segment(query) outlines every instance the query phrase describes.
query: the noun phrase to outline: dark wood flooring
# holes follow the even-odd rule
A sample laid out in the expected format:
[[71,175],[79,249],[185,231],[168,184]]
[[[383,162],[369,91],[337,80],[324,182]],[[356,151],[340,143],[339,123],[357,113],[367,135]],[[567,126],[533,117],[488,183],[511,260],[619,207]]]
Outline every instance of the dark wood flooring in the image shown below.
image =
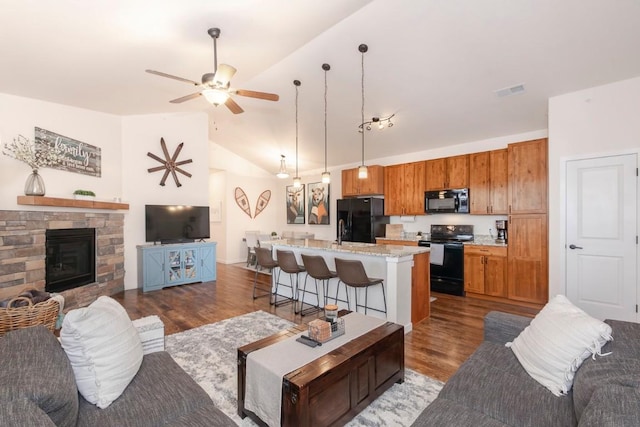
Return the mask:
[[[167,335],[258,310],[262,310],[299,324],[307,323],[321,315],[295,316],[291,304],[278,307],[271,306],[267,297],[252,299],[254,273],[236,265],[217,264],[218,281],[172,287],[144,294],[139,290],[128,290],[114,296],[126,309],[132,319],[155,314],[160,316],[164,323]],[[482,341],[484,315],[490,311],[495,310],[531,316],[535,316],[536,310],[471,298],[459,297],[433,293],[437,300],[431,304],[431,317],[413,326],[413,331],[405,336],[405,359],[406,367],[445,382]],[[270,277],[264,274],[258,274],[258,282],[268,287]]]

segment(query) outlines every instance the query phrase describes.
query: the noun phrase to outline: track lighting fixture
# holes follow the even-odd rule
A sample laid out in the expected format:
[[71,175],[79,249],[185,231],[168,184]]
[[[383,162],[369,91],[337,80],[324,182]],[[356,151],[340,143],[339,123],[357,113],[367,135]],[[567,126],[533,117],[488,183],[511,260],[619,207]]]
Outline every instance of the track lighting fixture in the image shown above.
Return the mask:
[[386,117],[372,117],[371,119],[360,124],[357,131],[362,133],[364,129],[371,130],[372,126],[376,126],[380,131],[386,127],[393,127],[394,125],[391,119],[396,115],[394,114]]

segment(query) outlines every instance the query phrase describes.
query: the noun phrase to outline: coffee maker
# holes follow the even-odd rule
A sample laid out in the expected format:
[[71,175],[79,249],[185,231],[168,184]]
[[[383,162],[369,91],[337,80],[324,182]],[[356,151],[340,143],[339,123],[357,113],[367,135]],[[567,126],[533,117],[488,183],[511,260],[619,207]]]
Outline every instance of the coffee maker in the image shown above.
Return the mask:
[[505,220],[496,220],[496,224],[497,234],[496,243],[507,243],[507,221]]

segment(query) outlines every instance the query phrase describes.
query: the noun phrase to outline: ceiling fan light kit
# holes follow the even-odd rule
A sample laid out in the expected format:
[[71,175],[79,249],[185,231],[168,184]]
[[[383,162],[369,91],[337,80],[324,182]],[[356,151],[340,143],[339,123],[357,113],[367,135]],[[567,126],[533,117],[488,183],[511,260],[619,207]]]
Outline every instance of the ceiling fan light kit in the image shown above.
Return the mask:
[[200,83],[188,79],[149,69],[145,70],[148,73],[188,83],[200,87],[200,91],[169,101],[176,104],[184,102],[198,97],[202,95],[210,103],[215,106],[223,104],[234,114],[238,114],[244,111],[230,96],[235,95],[273,101],[278,101],[280,97],[276,94],[239,89],[234,89],[230,87],[230,82],[237,70],[233,67],[227,64],[217,64],[217,40],[221,32],[219,28],[210,28],[208,31],[209,36],[213,39],[214,55],[214,73],[203,73]]

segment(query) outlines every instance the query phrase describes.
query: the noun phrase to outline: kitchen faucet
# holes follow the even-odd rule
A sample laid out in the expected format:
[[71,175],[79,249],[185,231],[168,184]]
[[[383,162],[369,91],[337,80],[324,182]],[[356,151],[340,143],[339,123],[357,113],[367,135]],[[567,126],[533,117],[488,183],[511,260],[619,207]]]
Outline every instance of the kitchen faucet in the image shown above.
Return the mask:
[[342,239],[344,234],[345,228],[345,224],[344,219],[339,219],[338,226],[338,239],[337,241],[338,245],[342,245]]

